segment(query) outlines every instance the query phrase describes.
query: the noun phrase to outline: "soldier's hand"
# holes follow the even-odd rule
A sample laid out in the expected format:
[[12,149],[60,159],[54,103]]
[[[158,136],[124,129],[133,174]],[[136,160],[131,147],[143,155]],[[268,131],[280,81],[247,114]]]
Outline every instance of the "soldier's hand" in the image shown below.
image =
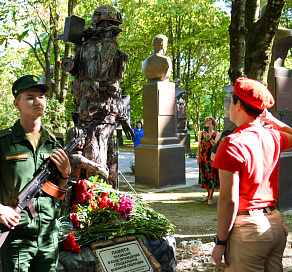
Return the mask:
[[56,165],[59,171],[61,172],[62,176],[62,177],[66,177],[70,175],[71,173],[71,168],[69,159],[66,153],[63,149],[58,149],[51,157],[51,159]]
[[14,211],[14,209],[8,206],[4,206],[0,204],[0,223],[1,223],[7,227],[13,230],[18,223],[20,219],[20,215]]

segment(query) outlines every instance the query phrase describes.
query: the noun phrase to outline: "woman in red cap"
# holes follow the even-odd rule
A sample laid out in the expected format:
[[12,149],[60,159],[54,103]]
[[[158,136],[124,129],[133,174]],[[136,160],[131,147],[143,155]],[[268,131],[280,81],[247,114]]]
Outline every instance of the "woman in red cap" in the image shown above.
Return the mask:
[[[245,78],[238,78],[236,81],[230,107],[230,118],[237,126],[234,132],[226,137],[219,147],[214,161],[213,166],[219,169],[220,185],[220,193],[218,203],[218,219],[217,234],[214,239],[216,245],[213,251],[212,256],[218,266],[225,267],[225,271],[236,272],[262,271],[269,272],[283,271],[282,264],[282,257],[286,243],[287,231],[280,213],[276,208],[278,189],[279,158],[281,151],[292,149],[292,129],[288,126],[275,118],[264,109],[274,106],[274,100],[270,92],[264,85],[257,81]],[[260,120],[267,122],[271,127],[262,127]],[[224,255],[226,261],[222,261]]]

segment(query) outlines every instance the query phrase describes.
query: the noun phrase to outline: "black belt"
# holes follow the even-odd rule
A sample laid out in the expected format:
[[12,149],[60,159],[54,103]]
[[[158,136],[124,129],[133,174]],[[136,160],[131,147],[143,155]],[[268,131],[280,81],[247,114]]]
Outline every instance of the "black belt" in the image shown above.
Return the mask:
[[270,211],[274,211],[276,208],[275,206],[271,206],[266,208],[260,209],[256,209],[252,210],[242,211],[238,212],[237,215],[253,215],[263,213],[268,213],[269,209]]

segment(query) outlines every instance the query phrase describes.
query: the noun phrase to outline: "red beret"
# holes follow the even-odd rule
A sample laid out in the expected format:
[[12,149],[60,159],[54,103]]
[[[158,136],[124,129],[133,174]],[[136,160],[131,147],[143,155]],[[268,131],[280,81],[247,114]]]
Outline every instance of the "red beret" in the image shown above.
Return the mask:
[[273,97],[269,90],[261,83],[255,80],[250,79],[246,78],[238,78],[235,83],[234,88],[234,93],[243,101],[249,105],[253,108],[260,110],[264,110],[265,108],[269,108],[273,106],[275,102]]

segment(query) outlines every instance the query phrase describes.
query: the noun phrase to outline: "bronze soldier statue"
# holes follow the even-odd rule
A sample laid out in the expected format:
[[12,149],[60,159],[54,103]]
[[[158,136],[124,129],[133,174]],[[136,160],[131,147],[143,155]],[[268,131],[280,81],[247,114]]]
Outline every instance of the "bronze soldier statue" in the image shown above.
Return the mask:
[[86,125],[92,121],[95,123],[92,130],[78,147],[70,159],[73,170],[72,176],[77,179],[87,178],[89,176],[99,174],[108,179],[108,183],[117,189],[118,166],[117,155],[115,151],[115,145],[114,132],[116,123],[120,123],[128,139],[130,139],[134,134],[128,123],[128,117],[127,112],[121,97],[121,90],[118,80],[123,77],[129,60],[129,55],[118,48],[117,37],[121,30],[119,26],[122,22],[122,17],[119,11],[115,8],[109,5],[102,5],[95,10],[91,20],[92,28],[84,28],[81,39],[79,39],[79,43],[75,43],[73,60],[65,59],[62,68],[74,75],[74,79],[71,83],[71,91],[74,97],[74,102],[78,113],[78,117],[75,121],[76,126],[68,131],[67,140],[73,137],[76,137],[82,133],[82,126]]

